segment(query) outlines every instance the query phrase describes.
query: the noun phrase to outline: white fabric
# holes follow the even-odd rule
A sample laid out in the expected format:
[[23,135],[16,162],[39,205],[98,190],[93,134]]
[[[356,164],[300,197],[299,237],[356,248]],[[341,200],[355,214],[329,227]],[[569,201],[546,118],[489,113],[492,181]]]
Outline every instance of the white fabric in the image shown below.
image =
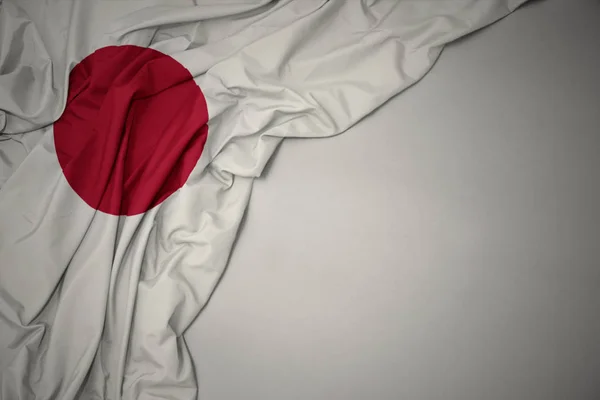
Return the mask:
[[[209,298],[224,269],[255,179],[259,175],[283,137],[324,137],[339,134],[380,105],[427,74],[445,44],[493,22],[517,8],[524,0],[396,0],[169,1],[165,0],[98,1],[94,2],[21,0],[3,2],[0,13],[0,241],[0,399],[194,399],[198,391],[193,368],[182,334]],[[64,110],[69,70],[79,61],[100,47],[118,44],[133,44],[156,49],[172,56],[189,69],[208,100],[210,135],[203,154],[185,186],[151,211],[132,217],[116,217],[93,210],[72,192],[56,160],[52,124]]]

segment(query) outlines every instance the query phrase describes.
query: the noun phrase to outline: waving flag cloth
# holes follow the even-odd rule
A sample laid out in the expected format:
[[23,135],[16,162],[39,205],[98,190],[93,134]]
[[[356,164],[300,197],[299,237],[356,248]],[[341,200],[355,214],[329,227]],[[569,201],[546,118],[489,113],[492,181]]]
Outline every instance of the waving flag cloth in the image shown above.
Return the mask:
[[253,184],[283,137],[325,137],[341,133],[377,107],[424,76],[447,43],[487,25],[515,10],[525,0],[254,0],[193,0],[75,1],[5,0],[0,9],[0,296],[0,399],[195,399],[197,388],[193,367],[182,334],[207,301],[223,272]]

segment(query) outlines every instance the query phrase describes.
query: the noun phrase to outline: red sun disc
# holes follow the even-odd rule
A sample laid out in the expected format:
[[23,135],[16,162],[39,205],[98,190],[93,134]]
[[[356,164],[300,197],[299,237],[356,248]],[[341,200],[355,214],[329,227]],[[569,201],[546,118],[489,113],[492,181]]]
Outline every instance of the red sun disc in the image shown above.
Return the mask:
[[106,47],[98,50],[81,61],[70,73],[68,97],[65,111],[54,125],[54,142],[59,163],[70,186],[91,207],[111,215],[134,215],[142,213],[159,204],[183,185],[199,159],[205,144],[208,132],[208,112],[205,98],[188,70],[171,57],[155,50],[128,45]]

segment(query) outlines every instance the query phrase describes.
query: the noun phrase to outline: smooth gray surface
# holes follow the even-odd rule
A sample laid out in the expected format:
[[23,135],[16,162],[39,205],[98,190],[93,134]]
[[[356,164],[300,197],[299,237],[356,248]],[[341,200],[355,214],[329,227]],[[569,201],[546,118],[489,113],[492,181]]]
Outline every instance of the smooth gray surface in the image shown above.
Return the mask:
[[527,6],[496,25],[447,48],[432,72],[420,83],[341,136],[328,140],[285,141],[264,179],[257,181],[247,217],[228,270],[213,299],[187,334],[188,344],[194,353],[202,400],[270,399],[415,399],[438,400],[523,399],[600,399],[600,171],[600,3],[595,0],[545,0]]

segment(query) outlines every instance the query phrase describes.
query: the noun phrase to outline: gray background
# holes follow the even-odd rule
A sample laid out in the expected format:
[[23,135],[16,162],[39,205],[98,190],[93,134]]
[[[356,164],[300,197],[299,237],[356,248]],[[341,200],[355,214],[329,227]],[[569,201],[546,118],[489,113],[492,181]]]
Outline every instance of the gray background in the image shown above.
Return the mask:
[[285,142],[264,177],[257,181],[246,219],[227,272],[211,301],[186,336],[195,358],[202,400],[373,399],[479,400],[484,399],[600,399],[600,4],[597,0],[547,0],[535,2],[489,28],[448,47],[429,76],[349,131],[333,139]]

